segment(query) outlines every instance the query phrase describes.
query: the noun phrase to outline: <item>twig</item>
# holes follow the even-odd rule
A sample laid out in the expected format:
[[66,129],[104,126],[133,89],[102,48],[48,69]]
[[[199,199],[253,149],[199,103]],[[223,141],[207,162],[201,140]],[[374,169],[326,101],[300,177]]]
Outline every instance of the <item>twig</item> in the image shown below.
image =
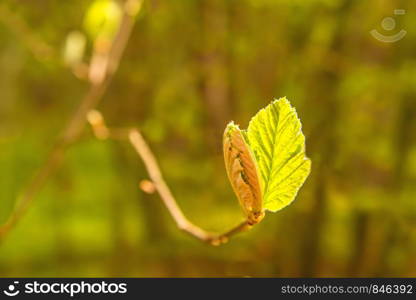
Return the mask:
[[107,58],[108,59],[107,68],[103,70],[104,74],[101,81],[91,81],[89,89],[87,93],[82,100],[77,110],[71,118],[59,139],[51,151],[46,162],[42,165],[28,185],[23,191],[17,201],[13,211],[7,220],[0,228],[0,240],[1,242],[4,238],[22,217],[32,203],[35,196],[45,184],[51,175],[60,164],[67,149],[81,134],[86,124],[86,116],[89,111],[97,106],[105,92],[114,75],[126,46],[132,30],[135,21],[135,17],[139,11],[141,6],[142,0],[126,0],[124,3],[122,20],[117,33],[112,41],[108,51]]
[[[103,66],[94,66],[94,56],[92,60],[91,69],[96,67],[96,70],[100,70],[101,74],[90,76],[90,88],[82,100],[77,110],[69,121],[47,159],[21,194],[17,201],[13,211],[7,220],[0,228],[0,242],[23,216],[32,203],[34,198],[60,164],[67,149],[82,133],[87,121],[87,115],[97,138],[104,139],[110,138],[129,141],[143,161],[151,179],[164,204],[176,223],[178,228],[204,242],[214,245],[225,243],[234,235],[252,228],[246,220],[227,232],[220,234],[210,233],[195,225],[187,219],[178,205],[163,177],[157,162],[149,147],[137,129],[125,130],[108,130],[100,113],[93,110],[101,100],[116,71],[132,30],[135,17],[139,11],[143,0],[125,0],[123,10],[123,17],[118,31],[107,53],[99,53],[102,59],[95,60],[100,64],[104,61]],[[50,56],[53,50],[49,46],[38,41],[31,35],[26,25],[7,11],[1,11],[6,22],[28,45],[35,55]]]
[[5,3],[0,6],[0,21],[12,31],[27,47],[33,54],[36,58],[41,59],[49,59],[56,55],[54,49],[42,40],[32,33],[29,26],[20,18],[8,8],[7,8]]
[[122,130],[117,130],[109,129],[106,125],[103,117],[98,111],[94,110],[88,114],[88,120],[97,138],[104,140],[109,138],[129,141],[137,153],[141,158],[143,162],[155,188],[179,229],[191,235],[200,240],[216,246],[228,242],[229,239],[236,234],[250,229],[251,227],[248,223],[248,221],[244,221],[232,229],[222,234],[215,234],[207,231],[197,226],[187,219],[178,205],[163,177],[156,159],[150,148],[139,131],[138,129]]

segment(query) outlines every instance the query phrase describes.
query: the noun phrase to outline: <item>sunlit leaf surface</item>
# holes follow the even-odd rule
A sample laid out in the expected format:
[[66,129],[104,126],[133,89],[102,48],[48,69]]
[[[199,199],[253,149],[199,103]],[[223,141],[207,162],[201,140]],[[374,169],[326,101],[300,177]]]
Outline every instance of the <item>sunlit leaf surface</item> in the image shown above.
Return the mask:
[[247,132],[248,141],[256,157],[260,172],[264,201],[264,208],[271,211],[276,211],[282,209],[293,201],[297,193],[309,174],[311,166],[311,162],[305,155],[305,139],[301,129],[301,123],[294,109],[286,98],[276,100],[256,114],[250,122]]

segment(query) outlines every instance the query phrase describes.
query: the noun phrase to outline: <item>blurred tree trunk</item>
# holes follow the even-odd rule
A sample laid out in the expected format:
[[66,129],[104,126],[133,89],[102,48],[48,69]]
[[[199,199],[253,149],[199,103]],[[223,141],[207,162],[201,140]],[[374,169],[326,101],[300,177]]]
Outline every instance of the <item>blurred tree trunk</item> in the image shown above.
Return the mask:
[[[337,113],[338,106],[335,94],[338,79],[337,75],[325,72],[319,75],[322,90],[315,89],[318,94],[309,96],[315,101],[310,101],[311,105],[324,108],[320,115],[322,116],[321,122],[315,130],[319,131],[320,140],[314,143],[320,146],[320,151],[319,158],[313,160],[314,164],[313,171],[315,175],[315,184],[312,213],[307,218],[307,225],[306,230],[303,235],[304,239],[302,254],[302,276],[312,277],[318,275],[319,271],[320,261],[322,253],[321,248],[321,240],[324,235],[325,222],[327,217],[328,187],[332,174],[332,164],[338,152],[337,145],[336,126],[338,111]],[[319,95],[326,93],[327,97],[323,98]],[[322,103],[322,99],[329,100]]]
[[[119,196],[125,188],[124,183],[120,180],[119,184],[122,185],[116,191],[112,191],[109,216],[110,214],[110,223],[112,243],[114,249],[113,254],[109,263],[109,272],[110,276],[121,276],[128,273],[131,267],[131,265],[125,263],[125,257],[130,255],[129,252],[129,248],[124,229],[124,221],[127,205],[126,200]],[[119,143],[111,141],[109,145],[113,151],[113,159],[118,162],[116,164],[119,168],[119,179],[123,176],[126,171],[124,167],[129,164],[125,156],[125,152],[122,145]]]
[[[337,98],[337,93],[340,79],[343,75],[342,71],[337,69],[322,70],[318,73],[309,75],[314,79],[310,84],[321,83],[317,86],[312,87],[308,90],[313,91],[309,96],[311,100],[306,103],[311,106],[306,110],[315,111],[316,116],[321,117],[316,126],[312,134],[317,139],[314,143],[319,149],[312,149],[312,153],[320,153],[317,157],[311,159],[314,163],[311,173],[315,174],[315,186],[312,212],[306,221],[307,227],[303,235],[304,239],[302,254],[302,276],[318,276],[324,264],[322,261],[325,253],[321,248],[322,238],[324,237],[325,223],[327,218],[328,186],[331,182],[334,171],[333,167],[339,150],[338,146],[337,125],[339,121],[339,108],[340,104]],[[344,33],[352,5],[353,1],[344,1],[342,5],[337,9],[343,13],[337,19],[335,37],[327,51],[327,55],[334,53],[341,55],[344,50],[346,41]],[[325,53],[319,60],[324,61],[326,58]]]
[[[408,92],[404,95],[399,107],[399,113],[397,121],[396,137],[395,144],[396,159],[392,178],[391,197],[399,197],[408,183],[406,180],[407,176],[406,172],[406,168],[408,164],[410,151],[414,143],[414,133],[416,129],[416,94],[413,92]],[[405,231],[398,219],[394,216],[389,224],[386,234],[386,241],[384,246],[379,264],[377,266],[376,276],[382,276],[386,274],[392,274],[391,266],[389,266],[389,259],[393,254],[396,247],[405,248],[408,243],[410,243],[411,229]],[[406,270],[401,270],[400,274],[402,274]],[[400,205],[407,205],[405,202]],[[395,268],[399,268],[401,266],[395,266]]]
[[228,2],[221,0],[205,0],[201,2],[202,28],[203,39],[201,67],[202,73],[202,92],[206,107],[206,112],[208,119],[207,135],[209,143],[214,152],[221,152],[222,134],[229,116],[229,88],[226,51],[228,28]]

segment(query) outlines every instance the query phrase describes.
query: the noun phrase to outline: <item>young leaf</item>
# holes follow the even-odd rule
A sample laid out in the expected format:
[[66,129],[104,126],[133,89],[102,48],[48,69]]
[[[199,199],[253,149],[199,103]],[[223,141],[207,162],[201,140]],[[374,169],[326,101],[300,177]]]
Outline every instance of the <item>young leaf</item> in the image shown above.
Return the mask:
[[233,189],[239,200],[240,204],[244,211],[250,224],[253,225],[261,221],[264,215],[264,211],[262,205],[262,195],[258,167],[254,155],[245,141],[244,132],[240,130],[238,126],[232,122],[228,124],[224,134],[223,144],[224,148],[224,157],[227,173]]
[[250,122],[247,132],[248,141],[250,146],[255,154],[261,175],[264,208],[274,212],[279,210],[290,204],[294,199],[297,193],[309,174],[311,166],[311,162],[305,155],[305,139],[301,129],[301,123],[298,118],[295,110],[286,98],[281,98],[276,100],[256,114]]
[[265,108],[259,111],[252,119],[247,130],[242,130],[232,122],[228,124],[224,134],[224,158],[228,176],[235,193],[247,217],[248,222],[253,225],[261,221],[264,215],[264,210],[275,211],[282,209],[293,201],[299,189],[306,179],[310,172],[311,162],[305,155],[305,138],[301,131],[301,124],[294,109],[285,97],[274,101]]

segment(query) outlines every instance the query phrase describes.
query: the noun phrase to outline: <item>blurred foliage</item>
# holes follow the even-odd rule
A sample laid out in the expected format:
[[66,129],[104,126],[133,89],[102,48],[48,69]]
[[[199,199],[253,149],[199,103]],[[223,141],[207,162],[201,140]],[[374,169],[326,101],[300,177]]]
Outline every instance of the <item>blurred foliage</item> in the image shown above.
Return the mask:
[[[136,126],[142,130],[158,157],[168,183],[189,218],[206,229],[222,231],[239,222],[243,216],[227,179],[222,157],[221,138],[227,121],[234,120],[245,128],[251,116],[275,97],[287,96],[298,111],[306,138],[306,150],[313,163],[311,174],[292,205],[275,214],[269,213],[260,225],[219,248],[210,247],[185,235],[177,229],[157,195],[147,195],[139,190],[139,181],[147,178],[144,166],[128,144],[94,140],[90,130],[67,152],[64,164],[38,196],[28,213],[0,246],[0,276],[416,276],[416,42],[416,1],[302,0],[186,0],[180,1],[146,0],[119,70],[99,108],[113,127]],[[93,39],[84,40],[83,35],[112,34],[119,15],[112,1],[3,0],[0,5],[20,18],[33,32],[21,31],[18,23],[0,10],[0,145],[0,221],[4,222],[11,212],[18,194],[47,156],[52,144],[88,88],[63,64],[65,43],[71,38],[76,53],[70,59],[80,60],[93,46]],[[394,33],[403,28],[408,34],[397,43],[387,44],[374,39],[368,32],[374,28],[385,34],[380,24],[386,16],[393,16],[398,23]],[[42,42],[54,49],[55,56],[42,55],[33,41]],[[406,9],[404,17],[392,15],[395,8]]]
[[105,36],[111,38],[116,33],[121,17],[121,10],[119,5],[115,1],[109,0],[94,0],[88,10],[85,17],[84,24],[85,29],[90,36],[94,39],[98,36]]

